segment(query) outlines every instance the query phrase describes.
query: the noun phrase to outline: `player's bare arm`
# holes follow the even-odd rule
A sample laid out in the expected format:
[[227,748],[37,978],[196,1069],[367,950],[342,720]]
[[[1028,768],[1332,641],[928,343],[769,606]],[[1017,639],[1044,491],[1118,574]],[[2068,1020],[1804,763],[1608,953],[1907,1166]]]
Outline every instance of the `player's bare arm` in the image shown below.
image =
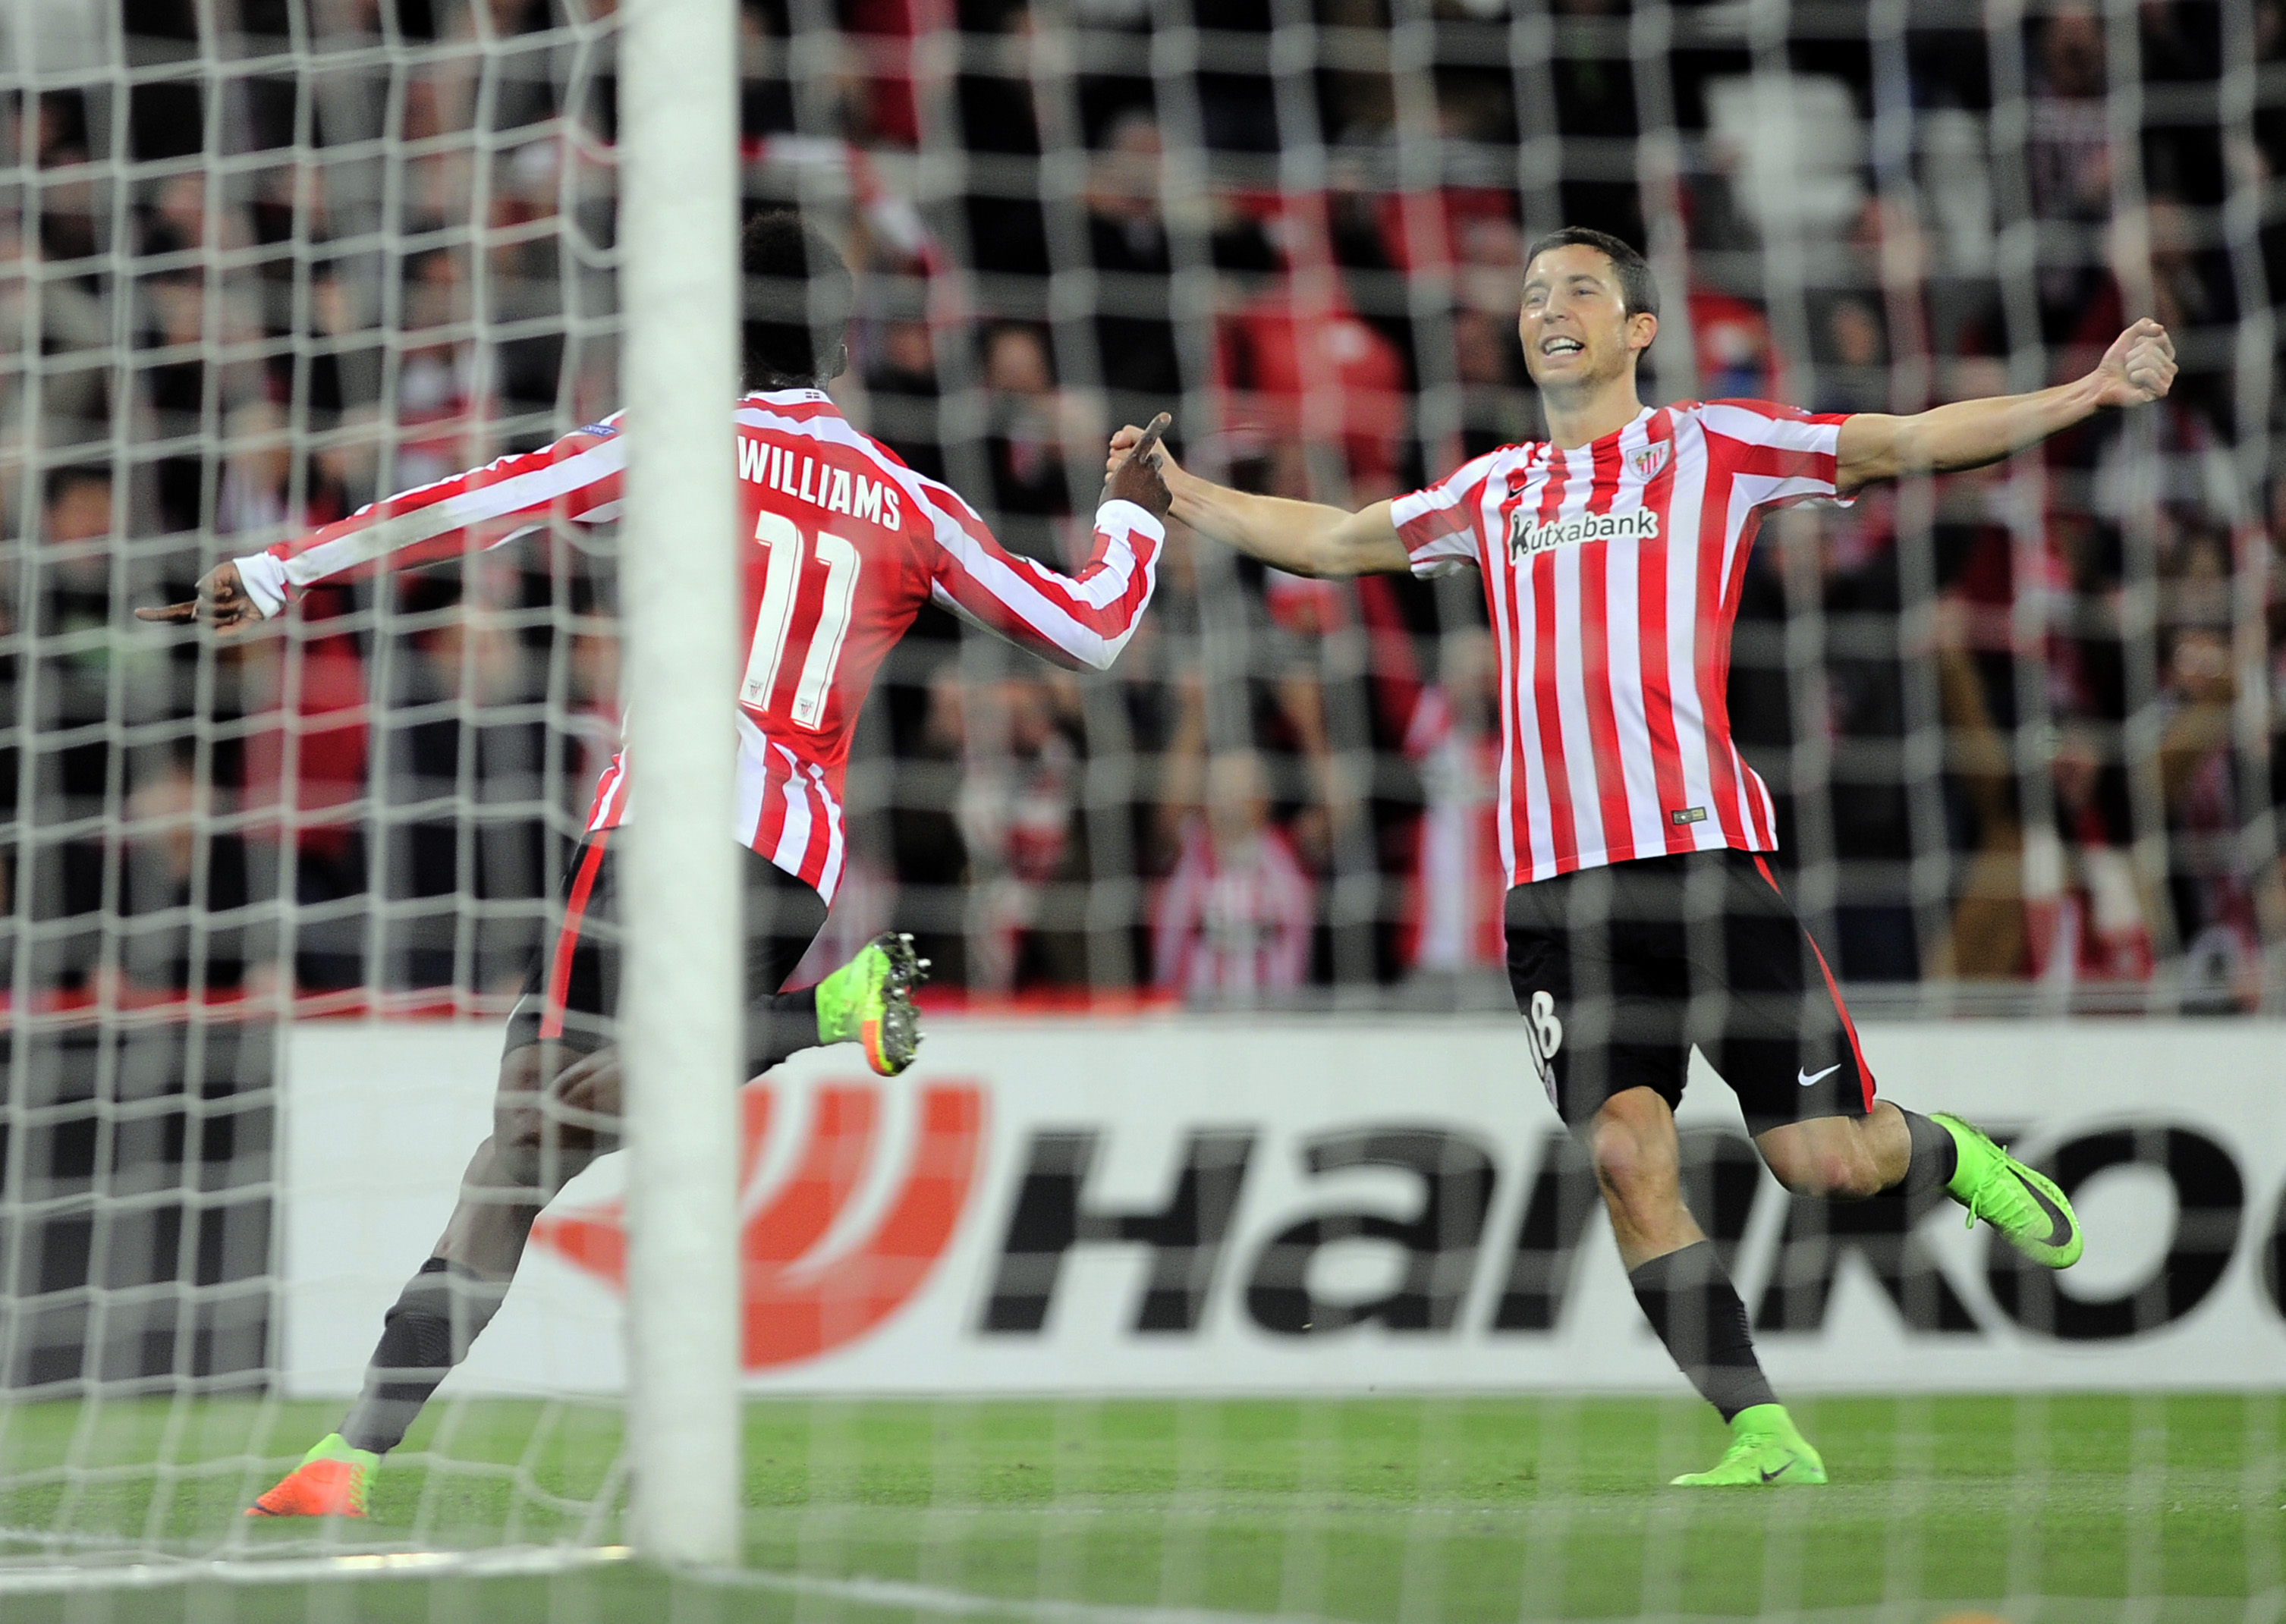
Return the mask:
[[217,635],[229,637],[265,618],[244,587],[236,563],[225,561],[209,572],[198,583],[194,599],[162,606],[137,608],[136,617],[143,621],[178,624],[203,623],[212,627]]
[[1850,416],[1838,432],[1836,486],[1844,493],[1909,474],[1959,471],[1993,463],[2081,422],[2101,410],[2145,405],[2167,395],[2178,370],[2173,343],[2162,324],[2146,317],[2122,332],[2094,369],[2077,381],[2030,393],[1954,403],[1907,417],[1865,413]]
[[[1171,496],[1171,516],[1205,536],[1297,575],[1336,579],[1378,572],[1405,572],[1410,559],[1392,521],[1390,501],[1382,501],[1355,513],[1328,505],[1242,492],[1187,473],[1162,445],[1155,448],[1155,464]],[[1108,464],[1114,469],[1139,445],[1146,431],[1129,425],[1112,437]]]

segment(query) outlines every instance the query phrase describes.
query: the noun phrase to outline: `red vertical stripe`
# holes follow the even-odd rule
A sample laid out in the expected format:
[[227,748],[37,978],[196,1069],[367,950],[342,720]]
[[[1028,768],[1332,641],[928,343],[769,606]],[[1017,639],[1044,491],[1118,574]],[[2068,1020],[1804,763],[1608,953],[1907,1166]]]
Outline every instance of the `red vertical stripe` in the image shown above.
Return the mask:
[[774,860],[787,819],[783,769],[773,753],[765,772],[761,809],[752,845],[753,850]]
[[610,832],[597,832],[587,844],[575,876],[551,961],[539,1036],[543,1040],[559,1039],[564,1034],[565,1011],[575,950]]
[[[1507,778],[1509,819],[1513,848],[1502,855],[1510,866],[1505,877],[1509,884],[1523,883],[1530,878],[1530,821],[1525,769],[1518,745],[1521,729],[1511,658],[1502,657],[1500,686],[1502,759],[1509,769]],[[1498,564],[1487,559],[1481,575],[1488,614],[1498,643],[1500,627],[1505,621],[1511,642],[1518,634],[1514,605],[1515,591],[1514,573],[1504,556]],[[1496,819],[1492,832],[1497,851],[1499,826]],[[1505,525],[1507,507],[1503,505],[1502,523]],[[1496,792],[1501,780],[1494,779]]]
[[[1589,543],[1580,548],[1580,627],[1585,696],[1601,830],[1600,846],[1617,862],[1632,859],[1636,852],[1615,712],[1610,658],[1608,573],[1612,543]],[[1622,468],[1618,434],[1596,441],[1592,449],[1592,485],[1586,511],[1607,513],[1616,494]]]
[[[1875,1080],[1864,1055],[1862,1044],[1835,978],[1815,939],[1804,926],[1803,934],[1817,962],[1827,989],[1847,1036],[1860,1078],[1864,1108],[1870,1112],[1876,1099]],[[1756,854],[1754,859],[1758,871],[1770,887],[1783,897],[1782,891],[1763,858]]]
[[1516,651],[1520,649],[1524,621],[1521,572],[1506,542],[1509,525],[1527,500],[1535,461],[1544,468],[1547,449],[1542,445],[1526,455],[1518,471],[1520,482],[1496,508],[1498,530],[1487,537],[1483,560],[1487,607],[1497,627],[1504,621],[1509,629],[1510,653],[1502,658],[1502,760],[1508,765],[1508,803],[1513,847],[1509,883],[1526,883],[1533,877],[1533,815],[1530,802],[1528,767],[1521,750],[1523,713],[1515,669]]
[[1638,548],[1638,619],[1644,708],[1666,850],[1673,854],[1695,848],[1695,827],[1673,822],[1671,814],[1688,806],[1675,719],[1668,658],[1667,572],[1675,454],[1671,413],[1662,408],[1646,426],[1650,445],[1668,447],[1665,462],[1642,490],[1642,506],[1659,518],[1658,538],[1645,540]]
[[808,774],[796,776],[793,791],[802,796],[809,814],[809,832],[801,860],[800,878],[813,881],[823,875],[829,857],[832,831],[824,798],[817,792],[814,781]]
[[1744,518],[1724,587],[1719,635],[1713,639],[1716,651],[1716,690],[1722,708],[1709,713],[1722,718],[1721,737],[1738,778],[1746,790],[1749,821],[1756,845],[1764,849],[1776,849],[1775,832],[1766,790],[1738,752],[1730,729],[1727,705],[1727,687],[1732,651],[1732,635],[1738,607],[1742,599],[1744,579],[1762,517],[1758,509]]

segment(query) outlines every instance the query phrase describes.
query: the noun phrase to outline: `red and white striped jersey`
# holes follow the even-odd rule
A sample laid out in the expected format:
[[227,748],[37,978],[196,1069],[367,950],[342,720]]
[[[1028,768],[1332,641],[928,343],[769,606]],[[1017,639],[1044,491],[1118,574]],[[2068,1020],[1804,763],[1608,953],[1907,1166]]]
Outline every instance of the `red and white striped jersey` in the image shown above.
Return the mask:
[[1281,832],[1273,827],[1231,847],[1218,843],[1200,817],[1185,828],[1177,863],[1157,894],[1153,919],[1155,982],[1195,1003],[1254,1005],[1262,995],[1293,991],[1306,980],[1315,911],[1313,883]]
[[[1153,593],[1163,525],[1139,505],[1114,501],[1098,510],[1092,558],[1074,578],[1002,549],[976,513],[951,489],[917,474],[847,422],[823,390],[800,389],[750,394],[736,408],[745,587],[741,625],[753,628],[737,698],[737,838],[832,900],[846,863],[840,792],[850,737],[877,668],[926,603],[932,602],[1066,666],[1107,668],[1130,639]],[[498,543],[554,517],[594,523],[618,517],[626,449],[617,414],[540,449],[377,502],[336,523],[236,563],[256,606],[272,614],[296,589],[382,560],[403,567]],[[588,827],[609,830],[627,820],[634,775],[624,750],[601,777]]]
[[1719,401],[1646,409],[1623,429],[1575,450],[1536,443],[1502,448],[1470,462],[1440,483],[1395,500],[1391,515],[1418,575],[1436,574],[1470,562],[1480,569],[1501,664],[1503,739],[1496,813],[1502,865],[1514,885],[1610,863],[1700,849],[1775,850],[1774,810],[1767,790],[1732,744],[1727,706],[1730,643],[1748,555],[1762,513],[1790,503],[1835,499],[1836,445],[1842,415],[1816,415],[1763,401]]
[[1510,879],[1500,857],[1494,788],[1499,781],[1499,745],[1488,734],[1465,727],[1446,687],[1433,683],[1422,690],[1404,742],[1405,752],[1421,777],[1425,804],[1419,822],[1412,883],[1400,932],[1400,959],[1410,971],[1450,972],[1501,966],[1505,962],[1504,903]]

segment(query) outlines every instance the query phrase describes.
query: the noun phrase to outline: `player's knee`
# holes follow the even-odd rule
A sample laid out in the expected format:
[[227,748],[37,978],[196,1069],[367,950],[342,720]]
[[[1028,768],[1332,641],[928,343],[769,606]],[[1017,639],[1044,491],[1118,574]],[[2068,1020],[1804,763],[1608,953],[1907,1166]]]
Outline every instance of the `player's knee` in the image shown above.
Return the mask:
[[1609,1197],[1628,1203],[1656,1199],[1666,1194],[1675,1182],[1675,1156],[1656,1133],[1645,1131],[1645,1125],[1623,1116],[1608,1116],[1597,1122],[1588,1144],[1598,1182]]

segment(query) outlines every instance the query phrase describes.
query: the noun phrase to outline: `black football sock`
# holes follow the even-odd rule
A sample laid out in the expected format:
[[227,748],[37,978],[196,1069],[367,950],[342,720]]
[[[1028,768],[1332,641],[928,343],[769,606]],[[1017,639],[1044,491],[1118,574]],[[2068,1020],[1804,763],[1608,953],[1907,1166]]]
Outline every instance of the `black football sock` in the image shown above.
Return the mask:
[[1702,1241],[1642,1264],[1629,1273],[1630,1282],[1645,1315],[1683,1373],[1728,1423],[1742,1409],[1777,1402],[1753,1349],[1745,1307],[1710,1242]]
[[363,1391],[339,1430],[350,1447],[383,1454],[398,1446],[438,1384],[466,1356],[471,1344],[496,1313],[508,1287],[503,1283],[485,1281],[470,1271],[433,1256],[422,1265],[384,1318],[384,1329],[368,1365]]
[[1957,1172],[1959,1155],[1958,1146],[1950,1131],[1927,1116],[1899,1108],[1911,1136],[1910,1164],[1901,1180],[1883,1193],[1912,1197],[1945,1186]]
[[748,1007],[746,1024],[746,1078],[760,1076],[797,1052],[820,1045],[815,989],[811,988],[794,992],[776,994]]

